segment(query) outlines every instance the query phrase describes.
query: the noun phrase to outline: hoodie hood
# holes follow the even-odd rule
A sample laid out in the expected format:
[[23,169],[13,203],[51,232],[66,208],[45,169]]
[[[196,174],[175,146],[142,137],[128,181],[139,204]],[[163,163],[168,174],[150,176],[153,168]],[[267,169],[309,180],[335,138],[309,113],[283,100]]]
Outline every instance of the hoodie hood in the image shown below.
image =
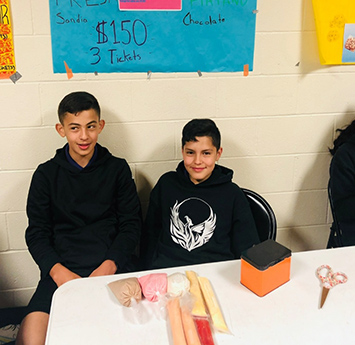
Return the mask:
[[84,169],[79,169],[71,164],[68,160],[66,156],[66,150],[69,144],[65,144],[62,148],[56,150],[56,155],[50,160],[54,163],[60,166],[65,169],[70,171],[74,173],[83,173],[93,171],[98,166],[99,166],[111,157],[113,156],[108,150],[97,143],[96,145],[97,151],[97,156],[95,160],[89,166],[82,168]]

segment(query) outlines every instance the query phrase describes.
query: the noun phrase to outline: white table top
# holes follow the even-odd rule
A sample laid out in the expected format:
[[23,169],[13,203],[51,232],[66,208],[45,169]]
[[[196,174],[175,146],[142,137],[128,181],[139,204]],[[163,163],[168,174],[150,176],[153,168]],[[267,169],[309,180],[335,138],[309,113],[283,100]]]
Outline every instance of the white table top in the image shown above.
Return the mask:
[[[355,340],[355,246],[345,248],[293,253],[291,261],[291,274],[290,281],[263,297],[259,297],[240,284],[240,260],[207,264],[92,278],[77,279],[67,283],[60,287],[54,294],[47,335],[46,345],[75,345],[79,344],[92,345],[169,344],[169,339],[166,322],[157,304],[146,300],[141,303],[141,313],[139,318],[132,308],[126,308],[121,305],[107,286],[109,282],[129,277],[137,277],[154,272],[164,272],[168,274],[190,270],[209,279],[214,289],[225,317],[226,322],[232,334],[215,334],[215,345],[260,344],[266,345],[289,344],[353,344]],[[347,274],[348,282],[337,286],[330,290],[323,308],[319,309],[321,290],[320,282],[316,275],[316,268],[323,264],[328,264],[336,271],[341,271]]]

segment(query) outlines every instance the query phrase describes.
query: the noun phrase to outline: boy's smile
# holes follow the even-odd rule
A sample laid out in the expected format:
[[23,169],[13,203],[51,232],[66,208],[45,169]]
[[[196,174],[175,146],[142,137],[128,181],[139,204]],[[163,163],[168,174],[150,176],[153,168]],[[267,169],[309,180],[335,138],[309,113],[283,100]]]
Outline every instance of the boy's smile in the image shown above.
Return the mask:
[[222,147],[217,152],[217,148],[213,145],[211,137],[206,136],[201,137],[196,137],[196,141],[190,141],[186,143],[182,149],[182,153],[185,167],[190,177],[190,180],[195,184],[200,183],[208,179],[211,175],[214,169],[216,161],[218,161],[222,153]]
[[93,155],[98,136],[101,132],[105,124],[104,120],[100,120],[95,110],[93,109],[88,109],[80,112],[76,114],[66,113],[62,124],[58,123],[55,128],[61,136],[67,138],[69,149],[69,153],[73,160],[75,160],[80,166],[85,167],[88,163]]

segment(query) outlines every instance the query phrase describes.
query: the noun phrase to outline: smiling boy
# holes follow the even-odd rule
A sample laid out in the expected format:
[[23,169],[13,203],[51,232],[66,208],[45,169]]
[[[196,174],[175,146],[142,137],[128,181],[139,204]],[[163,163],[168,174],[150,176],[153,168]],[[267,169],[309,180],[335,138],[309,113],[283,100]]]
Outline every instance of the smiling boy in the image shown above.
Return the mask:
[[139,242],[141,223],[140,205],[130,169],[125,160],[112,156],[108,150],[97,143],[99,135],[106,124],[100,117],[100,107],[95,97],[86,92],[73,92],[63,98],[58,107],[59,123],[55,126],[58,133],[67,139],[67,144],[56,152],[54,158],[40,165],[33,175],[27,201],[27,212],[29,223],[26,233],[26,240],[30,253],[41,270],[41,278],[36,290],[28,306],[28,313],[21,325],[16,344],[44,344],[52,296],[58,287],[73,279],[107,275],[133,270],[132,256]]
[[81,111],[80,117],[77,115],[69,113],[65,116],[61,123],[56,124],[56,130],[62,137],[66,137],[68,144],[68,152],[70,156],[76,163],[82,167],[84,167],[88,164],[94,153],[98,137],[104,127],[105,123],[104,120],[99,120],[96,111],[92,109]]
[[182,134],[182,151],[183,161],[179,163],[175,172],[169,172],[163,175],[152,190],[141,244],[141,259],[142,267],[147,269],[169,267],[235,259],[239,258],[242,251],[258,243],[259,239],[251,211],[247,200],[240,188],[232,182],[233,171],[225,167],[216,164],[222,154],[221,140],[220,133],[214,122],[209,119],[194,119],[185,125]]

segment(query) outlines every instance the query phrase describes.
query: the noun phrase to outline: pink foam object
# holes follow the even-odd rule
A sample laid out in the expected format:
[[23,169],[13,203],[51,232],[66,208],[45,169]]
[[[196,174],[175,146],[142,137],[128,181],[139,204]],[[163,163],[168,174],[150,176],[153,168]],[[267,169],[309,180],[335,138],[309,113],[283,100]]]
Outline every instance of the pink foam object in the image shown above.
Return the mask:
[[155,302],[158,300],[159,296],[166,294],[167,290],[167,274],[165,273],[152,273],[154,274],[149,274],[138,278],[138,280],[141,286],[142,290],[142,292],[145,298],[150,301]]

